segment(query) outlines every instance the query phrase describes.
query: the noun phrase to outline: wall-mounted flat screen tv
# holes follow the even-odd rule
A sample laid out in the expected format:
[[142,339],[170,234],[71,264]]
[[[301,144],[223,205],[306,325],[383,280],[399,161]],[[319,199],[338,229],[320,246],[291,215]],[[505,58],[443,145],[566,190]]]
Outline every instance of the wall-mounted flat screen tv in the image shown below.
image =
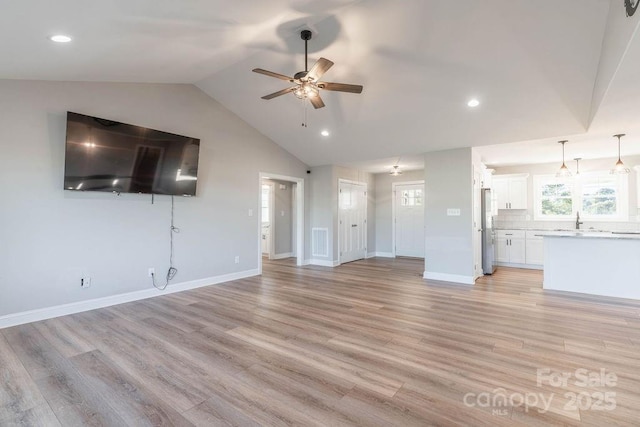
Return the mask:
[[67,117],[64,189],[68,190],[113,192],[195,196],[196,189],[200,139],[188,137],[76,113],[68,112]]

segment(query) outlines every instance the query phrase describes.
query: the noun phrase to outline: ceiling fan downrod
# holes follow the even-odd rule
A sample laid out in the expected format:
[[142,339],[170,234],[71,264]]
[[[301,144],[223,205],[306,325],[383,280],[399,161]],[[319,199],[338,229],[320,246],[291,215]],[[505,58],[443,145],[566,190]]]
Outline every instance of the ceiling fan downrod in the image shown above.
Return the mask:
[[305,73],[309,72],[308,71],[308,40],[310,40],[312,36],[312,32],[309,30],[302,30],[301,33],[301,37],[303,41],[304,39],[305,45]]

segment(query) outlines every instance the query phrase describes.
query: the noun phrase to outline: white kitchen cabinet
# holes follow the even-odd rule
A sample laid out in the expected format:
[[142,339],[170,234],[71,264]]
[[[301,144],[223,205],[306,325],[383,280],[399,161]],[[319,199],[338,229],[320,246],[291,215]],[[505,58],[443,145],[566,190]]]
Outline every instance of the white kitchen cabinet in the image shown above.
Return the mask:
[[515,174],[513,175],[497,175],[492,177],[492,188],[496,195],[498,209],[527,209],[528,193],[528,174]]
[[527,232],[526,237],[525,260],[525,264],[536,265],[543,265],[544,257],[544,253],[543,246],[544,242],[543,237],[535,234],[541,232]]
[[518,264],[525,264],[526,260],[525,231],[520,230],[498,230],[496,233],[495,245],[496,243],[496,262]]

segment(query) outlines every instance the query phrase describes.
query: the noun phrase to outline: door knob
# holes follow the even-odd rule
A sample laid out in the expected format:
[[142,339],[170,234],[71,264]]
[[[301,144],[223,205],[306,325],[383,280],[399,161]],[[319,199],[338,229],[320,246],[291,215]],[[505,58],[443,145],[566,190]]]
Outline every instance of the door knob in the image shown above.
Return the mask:
[[357,227],[357,224],[352,224],[352,227]]

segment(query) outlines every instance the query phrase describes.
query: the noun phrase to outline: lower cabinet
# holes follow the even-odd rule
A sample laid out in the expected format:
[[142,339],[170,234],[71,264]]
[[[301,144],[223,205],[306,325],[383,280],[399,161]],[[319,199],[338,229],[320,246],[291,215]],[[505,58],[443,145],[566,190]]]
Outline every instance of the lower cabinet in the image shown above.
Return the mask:
[[544,259],[543,242],[543,237],[538,234],[541,232],[530,231],[526,231],[526,238],[525,263],[533,265],[543,265]]
[[496,230],[495,235],[495,259],[498,264],[509,265],[514,264],[515,267],[537,269],[541,269],[544,263],[544,239],[542,235],[559,235],[566,234],[566,231],[520,230]]
[[497,230],[496,235],[496,261],[505,263],[522,264],[526,264],[526,248],[525,231],[521,230]]

